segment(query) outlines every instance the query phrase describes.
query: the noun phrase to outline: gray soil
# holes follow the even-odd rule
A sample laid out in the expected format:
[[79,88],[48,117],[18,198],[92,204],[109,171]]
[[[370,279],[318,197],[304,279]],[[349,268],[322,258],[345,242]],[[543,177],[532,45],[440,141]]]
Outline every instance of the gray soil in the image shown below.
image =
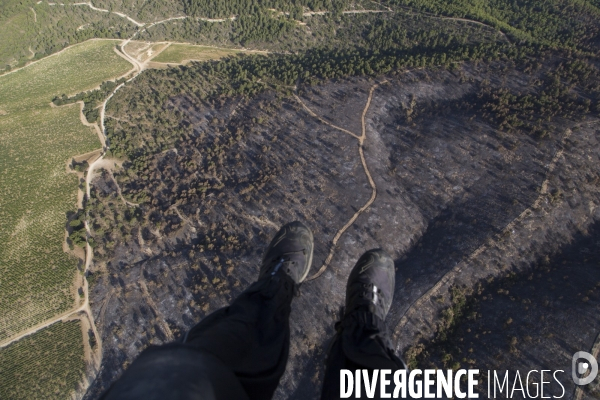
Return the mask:
[[[540,77],[495,65],[467,65],[456,71],[413,71],[394,76],[375,90],[366,118],[367,136],[364,145],[366,160],[377,187],[377,199],[340,238],[330,267],[318,278],[304,284],[292,307],[290,360],[275,398],[301,399],[318,398],[328,342],[343,303],[346,278],[355,261],[368,248],[383,247],[395,258],[397,271],[395,298],[387,321],[401,354],[420,343],[431,349],[432,359],[420,362],[443,366],[434,340],[443,311],[451,305],[450,287],[462,287],[468,292],[491,278],[515,274],[518,301],[494,293],[493,301],[481,302],[482,319],[471,324],[491,325],[492,336],[466,337],[463,343],[473,343],[477,366],[483,369],[524,368],[565,369],[569,377],[573,349],[589,351],[600,328],[597,290],[587,303],[577,299],[600,280],[600,269],[587,260],[561,271],[569,242],[580,239],[600,216],[599,124],[592,119],[552,119],[548,137],[539,140],[522,132],[510,133],[499,131],[481,115],[475,95],[486,78],[491,86],[535,91],[529,83]],[[184,122],[194,127],[194,136],[178,142],[176,149],[152,156],[148,179],[129,179],[119,182],[124,194],[146,191],[151,199],[141,210],[149,225],[134,228],[111,248],[102,245],[97,249],[96,280],[89,296],[104,346],[102,370],[85,397],[96,398],[146,346],[176,339],[210,312],[227,305],[257,277],[262,252],[280,225],[292,220],[303,220],[315,233],[314,273],[327,257],[333,236],[372,195],[360,160],[356,139],[312,118],[294,98],[267,92],[250,99],[225,99],[216,104],[192,104],[184,93],[170,98],[169,106],[182,113]],[[299,96],[313,112],[332,123],[361,135],[360,118],[371,86],[384,80],[353,79],[300,89]],[[106,173],[94,179],[93,195],[109,208],[119,206],[114,183]],[[534,338],[524,358],[509,349],[501,352],[507,334]],[[549,321],[560,320],[549,336],[529,332],[542,314]],[[557,286],[552,293],[565,289],[564,299],[556,300],[550,292],[548,304],[543,303],[546,276]],[[511,315],[522,332],[506,333],[496,326],[505,315]],[[543,305],[523,309],[521,300],[529,297]],[[547,257],[549,266],[539,273],[534,267]],[[529,294],[528,285],[536,286],[535,295]],[[597,227],[589,231],[598,238]],[[525,280],[533,273],[535,282]]]
[[[499,278],[477,292],[470,300],[465,313],[467,318],[458,325],[451,339],[444,345],[433,346],[420,357],[426,366],[442,366],[444,354],[451,363],[457,361],[470,368],[479,368],[482,372],[482,381],[487,382],[487,370],[495,370],[503,376],[506,370],[510,371],[510,388],[514,382],[515,371],[519,371],[524,378],[530,370],[539,370],[543,366],[553,370],[562,369],[557,376],[564,388],[565,396],[562,388],[547,374],[545,381],[551,381],[552,385],[545,385],[545,396],[570,398],[575,389],[571,376],[569,360],[574,353],[583,349],[589,351],[600,329],[598,314],[600,303],[600,223],[596,222],[587,230],[574,235],[573,242],[565,246],[552,257],[545,257],[533,265],[529,270]],[[598,398],[600,394],[598,382],[584,387],[584,398]],[[518,391],[512,398],[523,398]],[[532,383],[530,389],[533,397],[535,388]],[[538,371],[535,381],[539,384],[540,376]],[[485,397],[487,393],[483,392],[479,395]]]

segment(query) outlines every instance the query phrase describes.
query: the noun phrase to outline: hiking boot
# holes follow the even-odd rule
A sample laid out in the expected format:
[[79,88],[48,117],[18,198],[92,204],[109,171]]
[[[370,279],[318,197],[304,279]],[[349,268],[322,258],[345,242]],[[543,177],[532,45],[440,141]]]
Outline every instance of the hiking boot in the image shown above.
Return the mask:
[[300,222],[296,221],[284,225],[277,233],[269,245],[262,262],[260,270],[259,279],[266,274],[274,275],[281,269],[294,280],[296,284],[300,284],[306,277],[309,271],[312,262],[314,242],[313,241],[313,235],[309,228]]
[[359,308],[367,309],[384,321],[390,308],[394,292],[395,284],[395,272],[394,263],[391,257],[382,249],[374,249],[368,251],[361,256],[349,275],[346,291],[346,302],[345,313],[346,315]]

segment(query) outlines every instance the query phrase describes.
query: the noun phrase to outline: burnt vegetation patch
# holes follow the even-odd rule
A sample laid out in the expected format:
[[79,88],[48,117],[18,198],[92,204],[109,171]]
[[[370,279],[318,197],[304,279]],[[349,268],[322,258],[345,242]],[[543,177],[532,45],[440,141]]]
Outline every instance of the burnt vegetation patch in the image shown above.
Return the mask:
[[[122,167],[96,177],[87,207],[92,221],[96,265],[95,280],[91,298],[105,343],[122,343],[104,348],[105,366],[90,393],[103,389],[144,347],[182,334],[201,318],[230,301],[255,279],[263,250],[278,226],[292,219],[302,219],[315,231],[315,271],[323,263],[335,233],[372,193],[359,159],[355,139],[313,118],[281,83],[252,81],[251,59],[233,59],[222,62],[146,73],[111,100],[106,123],[112,157],[126,158]],[[317,396],[327,338],[331,335],[348,269],[364,249],[384,245],[396,258],[398,288],[388,321],[395,327],[407,309],[445,274],[488,240],[503,235],[506,226],[537,200],[556,152],[563,149],[563,133],[572,127],[580,146],[585,139],[574,127],[597,116],[598,73],[593,60],[579,59],[586,67],[547,52],[544,60],[474,62],[448,68],[408,70],[374,78],[322,80],[311,86],[301,83],[295,91],[310,109],[328,121],[360,134],[360,116],[370,87],[377,81],[389,81],[377,88],[367,118],[365,157],[379,189],[376,201],[344,236],[324,277],[303,286],[303,295],[295,301],[292,355],[280,394],[293,392],[296,399]],[[579,170],[560,173],[565,182],[583,175],[599,179],[593,159],[583,159]],[[247,86],[234,87],[224,78],[233,64],[247,76]],[[439,301],[454,301],[458,319],[468,293],[462,287]],[[549,190],[548,207],[564,204],[570,197],[560,188]],[[450,368],[463,360],[448,351],[444,359]],[[453,336],[455,328],[445,328],[434,344]],[[568,238],[570,230],[558,222],[555,229]],[[403,338],[405,344],[419,344],[420,338]],[[428,345],[419,349],[435,359]],[[532,104],[529,108],[516,105],[523,100]],[[296,380],[312,383],[299,388]],[[123,199],[113,190],[118,183]]]
[[[488,370],[527,372],[534,369],[562,369],[567,372],[558,376],[567,393],[572,393],[575,388],[570,377],[570,356],[581,349],[591,349],[600,326],[596,317],[600,306],[600,257],[597,250],[600,245],[600,225],[597,221],[590,228],[576,234],[571,243],[535,262],[527,272],[508,271],[502,276],[479,283],[475,288],[454,288],[451,294],[453,305],[441,316],[440,328],[435,339],[429,343],[416,345],[409,352],[412,362],[426,368],[479,368],[486,382]],[[585,390],[586,396],[598,397],[598,385],[592,385]],[[562,389],[554,382],[549,388],[551,395],[560,396]]]

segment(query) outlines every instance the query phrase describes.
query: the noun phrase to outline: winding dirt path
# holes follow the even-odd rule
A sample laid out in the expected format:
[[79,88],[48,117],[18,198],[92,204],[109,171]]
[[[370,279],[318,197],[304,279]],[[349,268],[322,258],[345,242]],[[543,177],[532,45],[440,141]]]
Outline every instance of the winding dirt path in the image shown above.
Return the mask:
[[326,271],[334,256],[337,244],[340,238],[362,213],[370,207],[375,200],[377,195],[377,187],[369,171],[364,152],[364,143],[367,138],[366,131],[366,115],[369,109],[375,89],[381,85],[387,83],[387,80],[375,84],[370,88],[369,95],[361,116],[361,129],[362,131],[360,136],[350,131],[333,124],[320,117],[309,108],[295,93],[294,97],[310,115],[327,125],[351,136],[358,140],[358,151],[364,171],[372,190],[371,196],[367,202],[357,211],[353,215],[344,226],[340,228],[332,240],[329,253],[323,264],[317,272],[305,280],[310,281],[318,278]]
[[392,11],[386,10],[346,10],[348,11],[343,11],[342,14],[358,14],[377,13],[387,13]]
[[480,21],[465,18],[444,16],[433,14],[428,12],[420,11],[413,9],[407,6],[397,6],[400,8],[411,13],[413,15],[420,15],[426,17],[435,19],[448,20],[460,22],[464,22],[478,25],[486,27],[491,29],[498,33],[505,39],[510,43],[512,43],[506,34],[502,31],[492,26],[487,24]]
[[[459,22],[464,22],[479,25],[490,29],[498,33],[506,40],[510,43],[512,43],[508,37],[503,31],[483,22],[466,18],[442,16],[422,11],[419,11],[406,6],[397,6],[400,8],[411,13],[413,15],[420,15],[426,17],[435,19],[448,20]],[[342,12],[341,14],[356,14],[379,13],[384,13],[395,12],[391,8],[374,1],[372,2],[386,9],[380,10],[347,10]],[[310,11],[303,13],[303,16],[325,15],[331,12],[329,11]],[[290,13],[282,13],[286,15]]]
[[[128,15],[121,12],[107,10],[96,7],[91,2],[86,2],[74,3],[70,5],[77,6],[87,6],[91,9],[95,11],[106,13],[111,13],[126,19],[134,24],[139,27],[143,27],[145,26],[148,28],[159,23],[163,23],[168,21],[181,19],[192,18],[186,15],[177,17],[174,17],[152,23],[146,23],[137,21]],[[201,20],[207,22],[224,22],[229,20],[232,21],[236,19],[236,16],[232,16],[227,18],[217,18],[195,17],[196,20]]]
[[37,23],[37,14],[35,10],[31,7],[29,7],[32,12],[33,12],[34,18],[34,23]]
[[[142,30],[135,32],[132,36],[121,43],[121,51],[126,58],[134,65],[135,69],[132,76],[126,82],[119,84],[104,101],[101,106],[100,111],[100,126],[97,130],[100,140],[103,145],[103,150],[101,155],[88,167],[85,184],[85,191],[88,200],[91,194],[90,189],[95,170],[105,164],[104,156],[109,147],[105,129],[106,105],[118,90],[122,88],[124,84],[129,82],[136,78],[146,67],[147,63],[151,58],[145,62],[141,63],[127,53],[125,47],[137,34],[143,32],[149,27],[172,20],[177,18],[170,18],[149,25]],[[85,274],[89,269],[93,260],[93,250],[88,242],[86,245],[86,255],[85,266],[83,274],[83,285],[84,301],[82,305],[75,310],[68,313],[68,315],[63,315],[61,319],[55,319],[36,329],[36,331],[58,320],[69,318],[78,313],[83,311],[86,315],[90,326],[93,331],[96,338],[96,344],[93,359],[93,365],[96,372],[99,371],[102,360],[102,338],[97,329],[89,302],[89,287]],[[84,224],[88,238],[92,236],[89,224],[89,217],[87,214]],[[147,289],[144,284],[143,290],[148,303],[151,307],[155,306],[152,300],[147,293]],[[134,207],[138,205],[127,201],[123,198],[120,187],[115,181],[120,197],[127,204]],[[166,335],[170,338],[174,337],[167,324],[163,327]],[[16,338],[12,341],[20,339],[22,335]]]
[[[97,132],[103,146],[103,153],[89,167],[85,182],[85,194],[89,200],[91,182],[94,176],[94,171],[102,165],[105,154],[108,148],[105,130],[106,105],[117,91],[137,77],[157,54],[141,62],[126,52],[125,46],[137,36],[154,26],[176,20],[181,20],[192,17],[186,16],[172,17],[152,23],[145,23],[137,21],[125,14],[95,7],[91,2],[72,3],[73,6],[86,6],[95,11],[115,14],[126,19],[135,25],[144,28],[137,31],[129,38],[121,42],[121,54],[135,67],[124,76],[132,75],[126,82],[117,86],[101,105],[99,124],[88,124],[83,116],[81,121],[85,125],[92,125]],[[374,92],[378,86],[388,81],[383,81],[373,85],[369,91],[369,95],[361,116],[362,133],[359,135],[331,123],[314,113],[298,96],[294,95],[296,99],[309,114],[321,122],[358,140],[358,151],[364,171],[372,190],[370,198],[338,231],[332,240],[329,253],[323,264],[318,271],[306,280],[313,280],[319,277],[326,271],[334,256],[339,239],[364,211],[372,205],[377,195],[377,186],[370,173],[364,153],[364,144],[367,138],[366,131],[366,115],[369,109]],[[0,349],[25,337],[33,334],[57,322],[78,319],[82,321],[86,319],[95,336],[97,345],[92,353],[92,364],[95,370],[99,370],[102,359],[102,338],[97,330],[89,302],[89,288],[85,274],[93,262],[93,251],[87,242],[86,247],[85,267],[82,278],[83,302],[74,309],[65,312],[30,328],[12,337],[0,342]],[[429,291],[414,302],[401,319],[401,323],[406,321],[418,304],[428,298],[447,281],[460,272],[464,261],[449,272],[433,287]],[[508,40],[504,32],[482,22],[468,19],[438,16],[425,13],[420,14],[428,17],[467,22],[485,26],[498,32]],[[349,10],[341,13],[345,14],[379,13],[393,12],[390,8],[386,10]],[[140,287],[150,307],[156,308],[144,283]],[[209,22],[222,22],[236,19],[233,17],[221,19],[197,18],[195,19]],[[469,260],[481,253],[485,247],[491,244],[486,243],[472,253]],[[34,61],[21,68],[16,69],[2,75],[14,73],[44,59]],[[167,325],[162,321],[163,329],[167,335],[172,338],[172,333]],[[527,210],[504,229],[509,229],[525,215]],[[323,15],[328,12],[307,12],[304,16]],[[87,218],[84,222],[87,235],[92,236]],[[547,178],[543,185],[539,196],[544,195],[547,182]],[[72,46],[68,47],[47,57],[55,57]],[[125,201],[118,187],[119,194],[125,203],[131,206],[138,205]],[[563,154],[561,149],[554,158],[552,164]],[[34,21],[38,22],[35,10],[31,8],[34,15]],[[600,346],[597,339],[594,349]],[[95,40],[115,40],[113,39],[91,39]],[[85,336],[84,345],[88,346]]]
[[316,114],[295,94],[293,96],[311,116],[317,119],[321,122],[334,128],[335,129],[339,130],[359,140],[360,141],[361,140],[361,136],[355,134],[343,128],[337,126],[325,120]]
[[[116,163],[120,166],[120,162],[110,159],[103,158],[98,160],[93,163],[94,167],[93,171],[88,172],[89,183],[96,177],[96,171],[102,169],[106,170],[111,179],[115,185],[117,190],[117,194],[125,205],[132,207],[137,207],[140,205],[138,203],[134,203],[127,200],[123,196],[121,188],[113,174],[114,164]],[[89,197],[89,191],[88,193],[88,199]]]
[[106,13],[112,13],[128,20],[134,24],[139,27],[146,25],[147,24],[143,23],[137,21],[125,14],[124,13],[112,11],[95,7],[91,2],[83,2],[70,4],[73,6],[87,6],[91,9],[95,11]]

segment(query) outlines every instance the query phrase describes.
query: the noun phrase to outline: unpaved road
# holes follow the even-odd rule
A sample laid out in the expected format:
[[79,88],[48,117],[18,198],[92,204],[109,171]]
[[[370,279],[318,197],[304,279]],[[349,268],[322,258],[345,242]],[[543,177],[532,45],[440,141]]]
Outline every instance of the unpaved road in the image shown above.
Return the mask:
[[25,337],[35,333],[40,330],[60,321],[64,321],[68,319],[73,315],[83,311],[83,312],[87,312],[86,308],[86,304],[83,304],[76,308],[77,309],[67,311],[49,320],[43,322],[26,330],[11,338],[6,339],[0,343],[0,348],[6,347],[12,343],[17,341]]
[[437,15],[431,13],[415,10],[409,7],[405,6],[397,6],[409,12],[414,15],[421,15],[430,18],[463,22],[474,24],[486,27],[497,32],[505,39],[510,43],[512,43],[504,32],[492,26],[487,24],[480,21],[464,18],[456,17],[452,17]]
[[[374,92],[379,85],[386,82],[382,82],[372,86],[361,117],[362,131],[360,135],[330,123],[318,116],[312,111],[296,96],[295,97],[308,113],[322,122],[358,140],[358,150],[362,165],[372,190],[371,197],[348,221],[345,225],[338,230],[332,241],[329,253],[320,269],[307,280],[314,280],[324,273],[333,258],[339,239],[364,211],[368,209],[377,197],[377,187],[369,171],[363,148],[366,138],[366,115],[369,109]],[[0,343],[0,349],[22,338],[38,331],[57,322],[67,320],[80,313],[85,313],[97,340],[95,364],[98,369],[101,361],[102,349],[101,336],[98,334],[90,308],[89,303],[88,283],[84,277],[83,291],[85,300],[80,306],[39,324],[19,334]],[[142,63],[125,52],[125,46],[140,33],[153,26],[175,20],[185,19],[189,16],[172,17],[149,24],[137,22],[125,14],[115,12],[115,14],[127,19],[139,27],[145,27],[121,43],[122,54],[134,67],[133,75],[127,82],[136,78],[148,65],[152,57]],[[102,104],[100,119],[100,129],[94,124],[104,145],[104,125],[106,104],[124,84],[120,84]],[[103,166],[103,153],[89,168],[86,180],[86,193],[89,199],[91,181],[94,175],[94,170]],[[434,16],[430,14],[430,17],[474,23],[485,26],[495,30],[505,37],[504,33],[482,22],[460,18]],[[93,253],[92,249],[87,244],[86,251],[85,273],[92,263]],[[383,10],[355,10],[343,12],[347,14],[390,12]],[[72,5],[85,5],[96,11],[105,12],[110,11],[96,8],[90,3],[76,3]],[[429,298],[439,286],[435,285],[423,298]],[[228,19],[200,19],[212,22],[222,22]],[[137,206],[123,199],[118,187],[119,194],[125,203],[131,206]],[[457,266],[450,274],[459,272],[461,266]],[[440,285],[449,279],[445,275],[440,281]],[[418,308],[413,306],[409,308],[407,314]],[[90,233],[87,220],[85,221],[86,231]],[[308,15],[321,15],[321,12],[315,12]],[[89,125],[85,119],[81,119],[83,124]],[[54,57],[63,51],[50,55]],[[14,70],[8,73],[16,72],[21,68]],[[418,299],[414,305],[423,300]],[[33,65],[35,61],[27,65]],[[557,154],[556,159],[561,155]]]
[[[86,3],[84,2],[71,4],[74,6],[87,6],[91,9],[95,11],[107,13],[111,13],[111,11],[109,10],[98,8],[92,5],[91,1]],[[113,11],[112,13],[128,20],[137,26],[140,27],[144,26],[146,24],[137,21],[125,14],[120,12],[115,12]]]
[[388,83],[384,80],[383,82],[375,84],[370,88],[369,94],[361,116],[361,125],[362,131],[360,136],[350,131],[333,124],[316,115],[298,96],[294,94],[295,98],[310,115],[316,118],[320,121],[332,127],[357,139],[358,141],[358,150],[362,165],[366,176],[372,189],[371,195],[368,201],[357,211],[353,215],[344,226],[340,228],[332,240],[329,253],[323,264],[318,271],[306,280],[309,281],[316,279],[326,271],[335,253],[337,243],[341,237],[346,231],[356,220],[375,200],[377,195],[377,187],[369,171],[363,149],[364,143],[367,138],[366,131],[366,115],[369,109],[375,89],[382,84]]

